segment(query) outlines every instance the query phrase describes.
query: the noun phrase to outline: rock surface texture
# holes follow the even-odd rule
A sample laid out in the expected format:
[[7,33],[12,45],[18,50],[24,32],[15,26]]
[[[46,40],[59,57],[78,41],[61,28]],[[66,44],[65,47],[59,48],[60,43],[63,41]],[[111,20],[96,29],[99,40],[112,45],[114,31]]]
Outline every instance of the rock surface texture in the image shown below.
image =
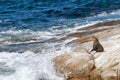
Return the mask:
[[[79,35],[77,33],[77,39],[69,43],[76,44],[77,44],[75,49],[71,52],[67,53],[65,53],[54,58],[53,60],[55,68],[59,76],[64,76],[66,80],[120,80],[120,29],[119,27],[115,27],[105,30],[101,31],[97,31],[98,29],[99,28],[95,28],[97,32],[89,34],[90,35],[86,34],[81,36],[81,32]],[[104,52],[89,52],[92,48],[92,44],[93,44],[92,40],[92,36],[97,36],[104,48]],[[76,34],[72,33],[74,34],[68,35],[71,36],[76,36]],[[118,25],[120,24],[116,25],[114,26],[120,26]],[[89,32],[91,30],[87,31]],[[87,29],[86,27],[85,30]],[[87,28],[89,29],[91,28]],[[83,28],[82,30],[84,30]],[[103,29],[103,26],[102,27]]]

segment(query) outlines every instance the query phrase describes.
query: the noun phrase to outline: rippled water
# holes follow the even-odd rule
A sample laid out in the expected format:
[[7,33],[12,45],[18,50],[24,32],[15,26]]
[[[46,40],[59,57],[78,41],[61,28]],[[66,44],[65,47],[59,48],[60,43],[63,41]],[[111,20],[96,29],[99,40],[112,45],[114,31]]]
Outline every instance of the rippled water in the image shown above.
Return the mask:
[[112,11],[116,10],[120,8],[120,0],[110,0],[107,2],[106,2],[107,0],[0,0],[0,26],[1,30],[5,30],[13,28],[13,27],[17,29],[24,29],[41,30],[46,29],[52,27],[50,26],[63,25],[68,25],[68,27],[72,26],[77,22],[81,22],[77,19],[80,19],[84,17],[91,16],[104,12],[104,11],[108,13]]

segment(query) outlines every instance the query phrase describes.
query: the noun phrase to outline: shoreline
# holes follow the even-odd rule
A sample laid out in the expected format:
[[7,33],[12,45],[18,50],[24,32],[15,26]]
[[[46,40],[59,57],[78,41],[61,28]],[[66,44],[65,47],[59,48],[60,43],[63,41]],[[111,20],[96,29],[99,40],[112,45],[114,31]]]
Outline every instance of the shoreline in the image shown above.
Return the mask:
[[[111,21],[114,23],[108,22],[108,24],[105,23],[107,22],[104,22],[100,25],[100,23],[95,24],[92,28],[89,28],[92,26],[89,26],[78,30],[88,30],[88,32],[74,33],[68,36],[76,37],[78,38],[68,43],[69,44],[74,44],[76,45],[75,49],[71,52],[65,53],[56,57],[53,59],[54,65],[57,71],[57,73],[61,74],[63,76],[68,80],[118,80],[120,79],[119,76],[120,76],[119,72],[119,68],[120,64],[119,65],[120,57],[119,59],[120,55],[119,57],[120,51],[119,53],[120,45],[117,43],[120,43],[120,30],[119,25],[120,27],[120,21]],[[100,42],[103,46],[105,50],[104,52],[93,52],[89,54],[85,51],[87,50],[90,51],[90,48],[91,50],[93,44],[92,40],[92,36],[96,36],[100,41]],[[95,32],[90,32],[91,29],[95,28],[94,26],[96,26],[96,27]],[[98,29],[99,26],[103,28],[100,30],[98,30]],[[103,27],[109,27],[109,28],[104,30]],[[104,26],[102,25],[107,24]],[[112,23],[114,25],[111,25]],[[108,25],[109,23],[110,25]],[[98,24],[98,27],[97,26]],[[107,74],[108,73],[110,74]]]
[[[114,20],[116,21],[111,21],[101,22],[94,24],[90,26],[88,26],[78,29],[78,32],[72,33],[66,36],[69,37],[75,37],[79,39],[76,39],[70,42],[71,43],[76,43],[74,44],[79,43],[83,43],[91,41],[91,36],[95,36],[99,38],[103,38],[107,37],[112,36],[112,32],[116,32],[115,31],[117,32],[117,28],[118,30],[120,25],[120,20]],[[102,37],[101,35],[102,33]]]

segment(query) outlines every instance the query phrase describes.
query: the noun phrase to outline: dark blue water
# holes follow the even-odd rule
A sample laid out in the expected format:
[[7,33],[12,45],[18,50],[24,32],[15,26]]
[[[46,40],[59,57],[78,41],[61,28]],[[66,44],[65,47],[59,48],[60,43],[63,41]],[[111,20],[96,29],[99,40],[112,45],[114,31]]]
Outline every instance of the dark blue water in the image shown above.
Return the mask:
[[116,10],[120,8],[120,0],[0,0],[0,31],[7,30],[12,29],[10,28],[21,29],[39,30],[43,30],[51,27],[52,26],[64,25],[65,24],[69,26],[67,27],[72,27],[70,26],[77,22],[79,23],[79,19],[83,18],[84,17],[93,16],[98,14],[104,11],[108,13],[112,11]]

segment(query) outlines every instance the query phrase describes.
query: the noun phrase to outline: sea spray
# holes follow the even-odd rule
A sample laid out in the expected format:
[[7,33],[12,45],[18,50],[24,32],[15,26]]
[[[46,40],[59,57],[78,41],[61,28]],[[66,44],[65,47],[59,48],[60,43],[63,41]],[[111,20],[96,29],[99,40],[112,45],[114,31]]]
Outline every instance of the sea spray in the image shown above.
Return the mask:
[[25,53],[9,52],[0,52],[1,56],[0,57],[0,62],[3,63],[9,67],[11,67],[15,69],[15,72],[9,75],[0,74],[2,75],[0,75],[0,79],[5,80],[11,80],[9,79],[16,80],[37,80],[41,79],[50,80],[63,80],[63,78],[58,76],[57,75],[55,69],[54,70],[52,59],[56,56],[61,54],[65,52],[68,52],[72,50],[71,47],[68,47],[64,45],[62,45],[59,47],[59,51],[57,48],[56,50],[55,44],[51,44],[53,43],[47,45],[51,46],[52,47],[47,50],[43,50],[42,53],[35,54],[35,53],[29,51],[23,52]]

